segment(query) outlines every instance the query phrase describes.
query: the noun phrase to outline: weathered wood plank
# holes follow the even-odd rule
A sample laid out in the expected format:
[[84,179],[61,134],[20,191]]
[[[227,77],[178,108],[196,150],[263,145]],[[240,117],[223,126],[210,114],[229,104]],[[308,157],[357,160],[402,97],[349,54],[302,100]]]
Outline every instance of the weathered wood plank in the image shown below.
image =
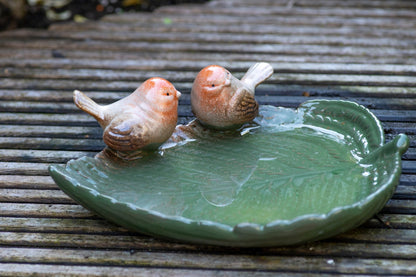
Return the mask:
[[58,188],[50,176],[38,176],[34,175],[34,176],[11,175],[0,175],[0,188],[24,189],[26,188],[33,189],[56,189]]
[[[151,60],[147,59],[131,60],[126,60],[78,59],[24,59],[18,60],[10,58],[0,58],[0,65],[5,67],[4,71],[11,71],[13,73],[14,68],[24,68],[61,69],[96,69],[121,70],[125,72],[138,70],[147,71],[156,71],[160,72],[169,71],[175,71],[179,73],[186,71],[190,71],[194,74],[206,66],[214,62],[209,60],[191,61],[183,60],[179,61],[165,60]],[[347,64],[325,63],[306,63],[270,62],[276,73],[310,73],[335,74],[393,75],[395,76],[406,75],[412,76],[416,75],[416,69],[413,65],[377,64]],[[220,61],[219,65],[223,66],[232,72],[244,72],[254,63],[243,61]]]
[[[272,1],[266,0],[230,0],[226,2],[231,6],[251,6],[255,7],[260,6],[279,6],[286,7],[290,6],[305,7],[353,7],[370,8],[374,7],[393,8],[408,8],[415,7],[415,3],[411,1],[369,1],[371,2],[363,1],[346,1],[338,2],[322,0],[309,1],[307,0],[298,0],[291,4],[286,0],[276,0]],[[221,1],[214,1],[209,4],[222,3]]]
[[[4,113],[0,112],[0,121],[3,124],[12,124],[35,125],[44,125],[77,126],[84,126],[98,127],[98,123],[90,116],[86,114],[62,114],[58,117],[52,113],[51,109],[55,109],[55,103],[38,103],[34,104],[30,102],[22,102],[18,103],[14,102],[2,102],[0,105],[0,110],[9,111],[14,111],[14,113],[8,112]],[[78,111],[74,109],[75,104],[67,104],[67,110],[61,111],[56,113],[65,112],[69,112],[73,113]],[[35,113],[38,111],[43,113]]]
[[[331,91],[335,97],[344,94],[358,94],[358,92],[379,95],[386,95],[390,93],[397,93],[398,98],[409,97],[414,98],[415,88],[414,86],[406,88],[404,87],[390,87],[391,92],[388,92],[388,87],[380,89],[377,87],[370,87],[366,86],[366,80],[363,80],[363,86],[352,86],[352,79],[349,85],[346,85],[341,82],[331,82],[330,78],[327,83],[326,88],[318,82],[309,81],[307,82],[301,80],[294,82],[287,80],[280,80],[274,84],[266,83],[259,86],[257,91],[263,93],[267,92],[269,93],[275,90],[279,92],[287,90],[297,96],[301,95],[307,92],[311,95],[331,97]],[[135,81],[94,81],[80,80],[75,83],[69,80],[58,80],[16,79],[4,78],[0,80],[0,89],[4,90],[8,89],[15,90],[50,90],[65,91],[69,93],[68,88],[72,92],[74,88],[86,91],[100,91],[127,92],[131,93],[145,80]],[[187,96],[186,95],[190,90],[192,83],[181,83],[173,82],[176,88],[185,94],[181,97],[180,102],[185,104],[184,100]],[[374,98],[373,101],[381,101],[381,99]],[[160,73],[159,77],[167,77]],[[384,105],[389,104],[384,99]],[[396,97],[391,100],[395,101]],[[403,96],[399,97],[401,93]],[[307,99],[307,97],[302,98]]]
[[[0,71],[0,77],[7,78],[20,78],[35,79],[40,82],[43,79],[51,80],[52,79],[62,79],[62,80],[74,78],[78,80],[103,81],[136,81],[138,84],[144,80],[161,74],[160,72],[150,71],[139,71],[131,70],[127,71],[117,70],[91,69],[78,69],[74,70],[62,69],[53,69],[19,68],[8,68],[4,71]],[[335,85],[352,85],[375,86],[416,86],[416,76],[401,76],[381,75],[383,76],[361,74],[357,75],[347,74],[320,74],[284,73],[277,71],[266,83],[291,84],[317,84],[324,85],[328,84]],[[164,71],[162,76],[172,82],[187,82],[192,83],[197,73],[197,72]],[[239,77],[243,76],[243,72],[236,72],[232,75]]]
[[370,243],[408,243],[413,240],[416,234],[416,230],[396,229],[366,229],[358,228],[338,236],[337,235],[337,239],[356,242],[360,241]]
[[49,138],[53,137],[58,138],[62,138],[95,139],[100,139],[102,131],[100,127],[73,127],[69,128],[64,126],[48,126],[14,125],[1,125],[0,132],[0,136],[5,137],[44,137]]
[[401,122],[416,122],[416,110],[371,110],[372,113],[381,121],[389,121],[394,122],[392,121]]
[[97,139],[79,139],[75,138],[69,139],[54,138],[18,137],[0,137],[0,149],[20,149],[43,150],[65,150],[88,151],[100,152],[105,146],[101,138]]
[[[122,252],[117,252],[121,257],[115,261],[113,253],[96,251],[87,259],[93,264],[99,262],[110,265],[122,261],[128,265],[154,267],[183,268],[202,268],[210,270],[215,269],[240,270],[262,270],[267,271],[280,270],[296,271],[303,272],[298,266],[299,263],[307,266],[309,270],[317,272],[338,273],[353,273],[357,274],[362,273],[370,273],[374,274],[383,273],[405,273],[410,274],[416,270],[416,266],[413,261],[409,260],[389,259],[375,259],[332,257],[296,257],[274,256],[270,255],[264,256],[260,256],[211,254],[198,255],[185,253],[131,252],[126,251]],[[55,259],[62,263],[66,260],[71,259],[77,264],[85,264],[86,260],[83,251],[60,251],[61,256],[47,256],[48,250],[34,249],[33,250],[27,249],[27,256],[35,255],[44,256],[44,260]],[[51,236],[48,234],[37,234],[39,235],[20,233],[0,233],[0,239],[4,238],[6,234],[11,237],[18,236],[21,241],[28,240],[28,236],[32,236],[35,240],[42,237]],[[70,240],[75,244],[84,247],[90,243],[85,238],[78,235],[72,235],[83,241]],[[124,239],[134,237],[125,237],[119,236],[120,242],[130,244],[135,240]],[[53,239],[59,240],[68,236],[64,234],[60,235],[53,235]],[[7,255],[6,260],[12,259],[10,257],[19,259],[17,255]],[[389,269],[380,266],[380,262]],[[108,241],[110,248],[112,243]],[[29,243],[33,243],[32,239]],[[62,241],[64,245],[67,243]]]
[[[32,261],[36,262],[42,258],[47,261],[51,260],[51,264],[57,260],[62,263],[66,263],[80,265],[85,265],[86,261],[90,262],[92,265],[101,264],[120,266],[114,258],[118,256],[129,266],[148,266],[165,268],[168,267],[183,267],[178,265],[181,259],[187,265],[182,268],[191,268],[198,269],[197,265],[208,270],[219,269],[235,270],[237,266],[245,270],[254,270],[256,263],[262,270],[269,271],[276,270],[276,265],[285,264],[283,270],[302,272],[303,270],[297,267],[299,263],[304,263],[311,268],[320,268],[322,272],[335,273],[346,273],[352,262],[358,262],[353,259],[343,258],[332,259],[328,257],[315,257],[307,259],[296,257],[259,256],[257,260],[243,255],[206,255],[206,264],[200,264],[201,256],[197,255],[184,254],[158,253],[149,253],[138,252],[132,253],[128,251],[98,251],[93,253],[86,251],[75,251],[71,250],[59,251],[25,248],[26,249],[13,248],[5,251],[8,256],[2,255],[5,261],[9,262],[15,257],[21,256],[23,250],[28,251],[23,257],[29,258],[23,262]],[[375,273],[379,272],[377,269],[377,263],[381,260],[367,260],[363,259],[359,264],[364,267]],[[402,267],[411,263],[411,260],[403,263],[396,259],[397,264],[391,269],[392,273],[398,270]],[[351,270],[354,273],[360,273],[364,268]],[[413,272],[414,266],[409,266],[409,272]],[[225,267],[227,262],[230,267]],[[55,253],[61,255],[51,255]],[[88,255],[88,259],[84,258]]]
[[416,212],[416,201],[413,199],[399,199],[401,200],[395,199],[391,199],[393,200],[389,200],[385,206],[382,211],[384,213],[388,213],[407,214],[415,214]]
[[133,249],[136,247],[143,248],[147,245],[149,245],[149,240],[151,241],[154,239],[148,238],[143,239],[141,236],[133,236],[117,234],[117,236],[111,235],[94,234],[54,233],[43,233],[11,232],[0,232],[0,245],[11,246],[21,246],[44,247],[59,247],[82,248],[111,249]]
[[[69,25],[66,27],[54,27],[50,28],[51,40],[60,37],[59,32],[74,31],[79,34],[69,34],[65,40],[70,41],[70,39],[79,39],[83,32],[93,30],[97,32],[104,31],[118,32],[114,36],[121,35],[125,32],[125,36],[129,36],[128,32],[132,33],[137,32],[145,32],[151,28],[156,34],[153,35],[152,32],[147,32],[147,38],[163,36],[163,33],[195,33],[195,40],[203,33],[213,33],[219,36],[222,34],[227,33],[231,35],[241,35],[245,34],[256,35],[262,34],[266,35],[273,34],[279,34],[289,36],[307,36],[313,34],[322,36],[324,41],[332,38],[325,38],[323,35],[327,37],[336,36],[348,36],[351,38],[360,38],[364,39],[375,38],[382,39],[388,37],[395,38],[410,39],[415,37],[416,33],[413,28],[414,21],[408,20],[406,24],[397,17],[393,24],[386,26],[382,24],[377,24],[377,28],[372,24],[365,24],[366,18],[361,19],[360,24],[355,24],[349,25],[343,18],[334,23],[328,22],[320,22],[316,25],[316,17],[303,16],[299,14],[289,13],[287,17],[264,17],[268,21],[255,20],[255,22],[244,19],[239,15],[233,19],[232,15],[225,20],[218,18],[218,15],[227,16],[220,13],[214,15],[214,17],[208,18],[210,14],[193,13],[191,18],[187,15],[170,15],[161,14],[163,19],[143,21],[143,18],[137,18],[130,20],[129,24],[122,24],[103,22],[99,24]],[[34,30],[30,35],[24,36],[18,34],[24,34],[25,30],[20,30],[11,32],[2,32],[0,36],[6,38],[12,34],[16,33],[16,40],[26,37],[34,39],[38,36],[42,36],[42,32]],[[164,18],[169,20],[172,24],[165,24]],[[92,34],[93,39],[101,36],[98,34]],[[254,38],[250,43],[257,42]],[[274,28],[277,24],[280,28]],[[187,23],[183,20],[187,18]],[[356,23],[358,18],[354,18]],[[269,38],[274,40],[279,38]],[[349,44],[346,40],[344,44]]]
[[93,156],[97,152],[75,151],[61,151],[39,150],[28,150],[0,149],[0,161],[5,162],[27,162],[58,163],[65,163],[71,159],[75,159],[79,158],[83,156]]
[[23,232],[62,233],[71,233],[94,234],[127,234],[129,231],[121,227],[111,224],[104,220],[96,219],[82,219],[60,218],[35,218],[13,217],[2,217],[0,220],[0,232]]
[[409,160],[406,160],[402,161],[402,173],[409,174],[415,174],[416,172],[416,161]]
[[[248,61],[291,62],[297,63],[308,62],[321,63],[319,62],[330,63],[363,63],[363,57],[359,56],[347,56],[328,55],[316,53],[312,55],[290,55],[276,53],[270,54],[264,53],[260,54],[252,53],[248,53],[196,52],[176,52],[174,55],[169,52],[156,52],[142,51],[138,52],[128,51],[115,51],[103,50],[88,51],[88,49],[72,49],[68,50],[60,48],[59,50],[53,49],[27,49],[3,48],[0,53],[0,57],[12,57],[16,59],[35,58],[49,59],[54,57],[57,53],[65,59],[99,59],[122,60],[140,60],[144,58],[149,59],[171,60],[176,61],[191,60],[209,60],[211,64],[226,61],[232,62],[238,60]],[[371,64],[404,64],[411,65],[415,64],[416,60],[413,56],[382,56],[372,57]]]
[[[95,127],[99,125],[90,120],[91,116],[86,116],[85,112],[81,115],[81,111],[76,107],[74,103],[57,103],[55,102],[51,103],[37,102],[37,103],[22,101],[15,101],[11,102],[7,101],[2,101],[0,104],[0,111],[2,119],[4,119],[1,124],[9,124],[14,122],[18,122],[21,124],[40,125],[45,124],[47,125],[53,122],[57,123],[59,121],[61,125],[68,125],[93,126]],[[190,116],[190,107],[182,105],[183,100],[181,100],[178,109],[178,116]],[[110,102],[115,102],[121,98],[116,98]],[[66,113],[77,113],[77,115],[64,114]],[[98,104],[110,104],[101,102]],[[58,118],[56,114],[62,114]]]
[[49,163],[34,163],[14,162],[0,162],[0,175],[36,175],[45,176],[49,175],[48,170]]
[[22,109],[30,110],[34,113],[52,113],[48,116],[52,118],[52,117],[56,116],[55,114],[65,113],[73,110],[74,104],[68,103],[58,103],[60,102],[50,103],[46,109],[45,104],[37,102],[19,102],[13,101],[15,102],[2,101],[0,104],[0,111],[7,112],[17,112]]
[[414,124],[406,122],[385,122],[382,124],[385,129],[385,132],[392,134],[405,133],[411,135],[415,135],[416,131],[413,126],[414,126]]
[[4,89],[37,90],[52,90],[61,91],[70,89],[72,93],[74,89],[90,90],[113,91],[123,91],[132,92],[145,80],[125,82],[115,81],[106,81],[101,83],[96,81],[92,81],[80,80],[75,83],[71,80],[42,80],[40,81],[36,79],[20,79],[2,78],[0,81],[0,88]]
[[160,7],[155,13],[184,14],[193,14],[202,12],[206,14],[224,14],[238,16],[260,16],[264,15],[287,16],[293,14],[309,16],[332,16],[334,15],[342,17],[374,17],[393,18],[397,17],[413,19],[416,18],[416,12],[412,10],[400,9],[392,9],[370,8],[366,9],[355,7],[350,8],[340,7],[329,8],[329,7],[300,8],[294,7],[283,9],[280,7],[271,6],[265,7],[252,7],[242,6],[238,7],[230,6],[221,1],[217,1],[210,5],[201,6],[199,5],[183,5],[184,8],[178,9],[173,6],[168,6]]
[[[111,26],[106,26],[105,30],[100,31],[95,28],[92,30],[80,30],[78,27],[73,30],[60,30],[56,31],[52,30],[48,33],[26,29],[13,32],[12,37],[7,37],[7,33],[0,33],[0,37],[4,39],[22,40],[22,41],[38,39],[58,39],[60,38],[76,40],[84,40],[86,39],[106,42],[110,41],[127,42],[182,42],[180,43],[197,41],[211,44],[225,42],[239,44],[250,44],[254,43],[259,44],[281,44],[290,45],[307,44],[311,45],[356,46],[372,47],[370,46],[404,48],[405,49],[411,46],[413,38],[404,38],[399,41],[384,37],[369,38],[368,36],[363,37],[359,36],[358,37],[342,35],[327,36],[325,37],[313,35],[303,34],[296,36],[286,33],[279,27],[283,34],[276,36],[276,34],[236,33],[206,33],[194,32],[190,26],[189,31],[183,30],[178,30],[175,24],[175,28],[166,32],[149,33],[141,30],[132,30],[131,26],[125,31],[118,26],[111,28]],[[398,32],[403,31],[403,27],[399,27]],[[414,29],[413,25],[409,30]]]
[[[225,277],[250,276],[258,277],[269,276],[275,276],[276,273],[270,272],[236,271],[230,271],[190,269],[184,269],[178,268],[174,270],[167,268],[154,268],[138,267],[134,268],[130,267],[104,266],[89,266],[67,265],[28,264],[23,265],[20,263],[4,263],[0,265],[0,272],[6,276],[17,277],[32,276],[36,275],[41,276],[79,276],[83,277],[106,276],[125,277],[138,276],[170,276],[174,277],[193,276],[216,276],[220,275]],[[313,276],[311,277],[320,276],[329,276],[325,274],[314,274],[306,273],[304,274],[288,272],[279,273],[280,276]]]
[[416,199],[416,186],[406,186],[402,185],[404,186],[398,186],[395,193],[393,197],[396,199]]
[[15,217],[32,217],[36,218],[41,217],[71,218],[91,218],[95,217],[95,215],[82,207],[78,205],[68,204],[45,204],[23,203],[0,203],[0,216]]
[[[93,22],[87,22],[83,24],[64,24],[51,26],[55,30],[64,30],[77,28],[84,29],[82,28],[92,29],[97,28],[98,30],[103,26],[116,26],[122,29],[134,25],[154,25],[161,24],[174,26],[179,23],[210,24],[274,24],[294,26],[301,25],[311,25],[339,27],[346,26],[371,26],[396,28],[400,26],[405,27],[413,26],[415,22],[402,17],[388,18],[380,18],[360,16],[347,17],[335,15],[321,16],[298,14],[289,10],[284,14],[277,16],[273,15],[251,16],[246,16],[242,17],[234,15],[226,15],[218,13],[214,14],[194,13],[167,13],[159,9],[154,12],[161,16],[154,17],[150,14],[124,14],[123,16],[109,15],[103,17],[99,25]],[[165,18],[170,18],[170,24],[166,24]],[[338,0],[333,3],[338,3]]]
[[[416,50],[411,48],[399,49],[392,47],[363,47],[359,46],[355,47],[351,47],[332,45],[299,44],[293,45],[271,44],[254,44],[256,43],[245,44],[243,48],[237,44],[232,44],[216,43],[212,44],[195,42],[114,42],[114,41],[103,43],[100,41],[91,40],[78,42],[79,41],[65,41],[57,39],[51,39],[47,40],[33,40],[30,44],[26,41],[8,40],[4,40],[0,41],[0,47],[9,48],[38,49],[38,48],[54,50],[59,49],[63,51],[68,50],[79,50],[100,51],[104,50],[109,51],[122,51],[126,52],[130,51],[139,52],[145,51],[170,52],[174,53],[179,52],[197,52],[201,53],[210,52],[208,53],[216,52],[225,54],[232,53],[261,54],[309,55],[316,54],[322,55],[339,56],[365,57],[372,59],[381,56],[409,56],[416,55]],[[385,36],[385,34],[380,34],[380,36]]]
[[362,226],[368,228],[384,228],[405,229],[415,229],[416,227],[416,215],[412,214],[396,214],[379,213],[377,216],[372,219],[371,219]]
[[[24,101],[47,102],[69,102],[73,103],[73,90],[67,88],[67,89],[57,91],[55,90],[27,90],[29,89],[22,90],[10,89],[8,90],[0,89],[0,99],[3,101],[18,101],[22,100]],[[89,91],[88,94],[91,97],[100,101],[104,103],[114,101],[114,99],[119,99],[128,95],[128,92],[111,92],[106,90],[99,92],[93,91]]]
[[321,256],[326,257],[351,257],[351,256],[363,258],[405,258],[414,259],[414,246],[410,245],[404,245],[396,244],[392,245],[376,244],[371,244],[332,242],[324,242],[309,243],[308,245],[284,248],[285,247],[280,248],[262,249],[264,254],[277,254],[281,253],[287,255]]
[[[403,184],[409,186],[416,185],[416,175],[414,175],[402,174],[400,179]],[[416,151],[413,149],[411,149],[411,151]]]
[[[403,156],[402,155],[403,160],[416,160],[416,155],[415,140],[414,135],[409,135],[408,137],[410,141],[410,145],[408,149]],[[390,137],[387,137],[386,140],[390,140]],[[413,177],[412,180],[414,181]]]
[[48,204],[46,203],[61,204],[74,204],[76,203],[59,189],[49,190],[44,189],[40,190],[36,189],[0,189],[0,202],[19,203],[41,203]]

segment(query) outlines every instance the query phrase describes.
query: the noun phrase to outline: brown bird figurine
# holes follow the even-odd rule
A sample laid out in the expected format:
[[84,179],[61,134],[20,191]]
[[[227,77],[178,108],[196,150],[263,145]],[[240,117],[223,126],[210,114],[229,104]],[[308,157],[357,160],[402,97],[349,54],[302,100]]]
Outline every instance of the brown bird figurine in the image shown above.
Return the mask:
[[191,95],[191,104],[193,113],[202,124],[215,129],[227,129],[240,126],[244,123],[252,121],[258,114],[258,104],[254,96],[256,87],[262,82],[269,78],[273,73],[273,69],[271,65],[267,63],[257,63],[252,65],[240,81],[234,77],[229,71],[222,67],[217,65],[211,65],[206,67],[199,72],[193,84]]
[[114,150],[121,151],[133,151],[141,149],[155,149],[167,140],[172,134],[176,126],[178,115],[177,116],[178,100],[181,94],[169,81],[161,78],[151,78],[146,81],[130,95],[114,103],[103,106],[99,105],[80,91],[74,90],[74,101],[77,107],[93,116],[104,130],[103,135],[103,139],[107,146]]

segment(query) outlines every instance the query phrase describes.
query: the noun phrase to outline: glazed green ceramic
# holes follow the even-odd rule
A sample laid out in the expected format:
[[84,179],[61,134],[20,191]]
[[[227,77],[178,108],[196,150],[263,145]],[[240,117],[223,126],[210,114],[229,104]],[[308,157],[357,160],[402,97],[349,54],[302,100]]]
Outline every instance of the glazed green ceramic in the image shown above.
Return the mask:
[[266,106],[262,106],[254,123],[234,132],[223,133],[212,131],[206,131],[193,139],[158,152],[148,153],[136,161],[122,162],[107,158],[95,158],[85,157],[68,162],[67,166],[50,166],[50,173],[61,189],[82,205],[109,220],[132,230],[156,236],[188,242],[230,246],[257,247],[295,244],[330,237],[362,224],[380,210],[392,195],[398,183],[401,170],[401,156],[407,150],[409,142],[406,135],[400,135],[385,145],[382,127],[374,115],[365,108],[352,102],[318,100],[304,103],[296,110]]

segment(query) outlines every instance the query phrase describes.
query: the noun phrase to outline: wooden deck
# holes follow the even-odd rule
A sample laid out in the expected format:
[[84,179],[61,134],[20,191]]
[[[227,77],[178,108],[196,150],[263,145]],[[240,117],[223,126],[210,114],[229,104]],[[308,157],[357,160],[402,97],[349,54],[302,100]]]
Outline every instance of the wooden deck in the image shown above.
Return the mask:
[[[0,33],[0,276],[181,276],[190,275],[213,276],[263,276],[280,274],[290,276],[358,275],[416,275],[416,75],[416,2],[408,0],[345,1],[337,0],[218,0],[202,5],[184,5],[161,7],[153,13],[137,13],[108,16],[97,22],[56,24],[48,30],[17,30]],[[245,249],[202,246],[169,242],[126,231],[99,218],[75,203],[60,190],[48,175],[47,165],[97,153],[103,146],[98,125],[92,118],[78,110],[72,102],[72,90],[82,89],[99,102],[108,103],[128,94],[147,78],[157,76],[169,79],[183,94],[179,107],[180,123],[188,122],[192,117],[189,94],[194,76],[204,66],[215,63],[223,65],[239,76],[255,61],[269,61],[275,68],[275,75],[258,89],[257,98],[261,104],[295,107],[309,99],[319,98],[352,100],[369,108],[381,119],[388,140],[399,133],[405,133],[411,138],[411,147],[403,158],[403,171],[397,191],[380,214],[357,229],[327,240],[293,247]]]

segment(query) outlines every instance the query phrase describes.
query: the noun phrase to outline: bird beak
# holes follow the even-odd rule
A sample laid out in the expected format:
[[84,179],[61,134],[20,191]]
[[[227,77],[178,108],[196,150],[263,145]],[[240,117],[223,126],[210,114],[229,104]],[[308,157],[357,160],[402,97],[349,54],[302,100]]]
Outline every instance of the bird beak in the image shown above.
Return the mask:
[[176,95],[178,99],[181,97],[181,93],[178,91],[176,91]]

